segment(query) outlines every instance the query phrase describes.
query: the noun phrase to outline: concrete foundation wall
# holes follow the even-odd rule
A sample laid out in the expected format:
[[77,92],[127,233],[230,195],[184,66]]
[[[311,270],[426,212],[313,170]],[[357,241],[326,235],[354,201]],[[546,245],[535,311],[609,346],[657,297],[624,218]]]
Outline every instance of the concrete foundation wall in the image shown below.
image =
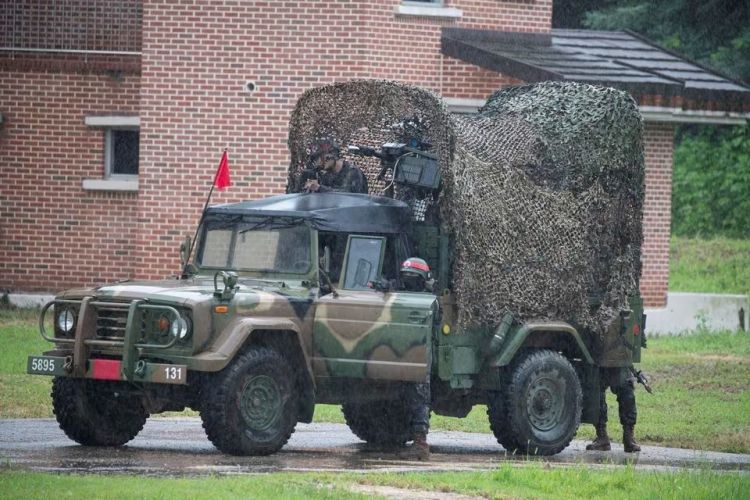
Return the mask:
[[746,295],[731,295],[672,292],[667,294],[667,304],[665,308],[655,309],[646,309],[647,318],[646,333],[651,336],[662,335],[672,335],[700,329],[716,330],[747,331],[748,327],[748,299]]

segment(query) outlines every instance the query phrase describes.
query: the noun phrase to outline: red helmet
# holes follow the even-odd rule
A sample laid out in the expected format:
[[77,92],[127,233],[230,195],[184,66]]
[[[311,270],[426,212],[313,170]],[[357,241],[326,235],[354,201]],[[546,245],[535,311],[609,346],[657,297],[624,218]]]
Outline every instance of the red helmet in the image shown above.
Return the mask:
[[407,259],[402,263],[400,271],[403,274],[419,276],[426,281],[430,279],[430,269],[426,261],[420,258],[413,257]]

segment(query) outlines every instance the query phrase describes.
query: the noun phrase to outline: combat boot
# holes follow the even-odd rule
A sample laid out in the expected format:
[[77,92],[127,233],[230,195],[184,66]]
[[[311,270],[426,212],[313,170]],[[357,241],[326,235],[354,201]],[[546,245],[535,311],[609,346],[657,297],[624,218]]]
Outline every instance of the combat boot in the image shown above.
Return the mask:
[[413,444],[404,450],[398,456],[403,459],[425,461],[430,459],[430,450],[427,441],[427,434],[422,432],[418,432],[414,434],[413,440]]
[[628,453],[639,452],[641,451],[641,448],[635,440],[634,435],[634,425],[624,425],[623,428],[623,439],[624,451]]
[[586,450],[591,451],[611,451],[611,442],[607,432],[606,422],[596,424],[596,437],[594,441],[586,446]]

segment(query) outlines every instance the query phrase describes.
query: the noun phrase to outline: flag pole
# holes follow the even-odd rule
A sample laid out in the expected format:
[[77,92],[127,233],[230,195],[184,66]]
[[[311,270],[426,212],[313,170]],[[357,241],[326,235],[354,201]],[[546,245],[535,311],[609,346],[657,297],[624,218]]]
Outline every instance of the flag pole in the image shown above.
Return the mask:
[[220,172],[222,171],[222,167],[224,166],[228,167],[227,150],[224,149],[220,163],[217,169],[212,183],[197,226],[192,240],[190,246],[186,261],[182,271],[182,275],[183,279],[187,278],[186,270],[196,242],[199,230],[209,203]]

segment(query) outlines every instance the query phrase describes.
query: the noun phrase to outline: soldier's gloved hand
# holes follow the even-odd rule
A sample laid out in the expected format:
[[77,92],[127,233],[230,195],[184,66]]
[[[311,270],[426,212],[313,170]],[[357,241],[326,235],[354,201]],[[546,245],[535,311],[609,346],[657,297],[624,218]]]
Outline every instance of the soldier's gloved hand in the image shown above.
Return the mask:
[[305,190],[308,192],[317,192],[320,188],[319,182],[315,179],[312,179],[307,181],[305,185]]

